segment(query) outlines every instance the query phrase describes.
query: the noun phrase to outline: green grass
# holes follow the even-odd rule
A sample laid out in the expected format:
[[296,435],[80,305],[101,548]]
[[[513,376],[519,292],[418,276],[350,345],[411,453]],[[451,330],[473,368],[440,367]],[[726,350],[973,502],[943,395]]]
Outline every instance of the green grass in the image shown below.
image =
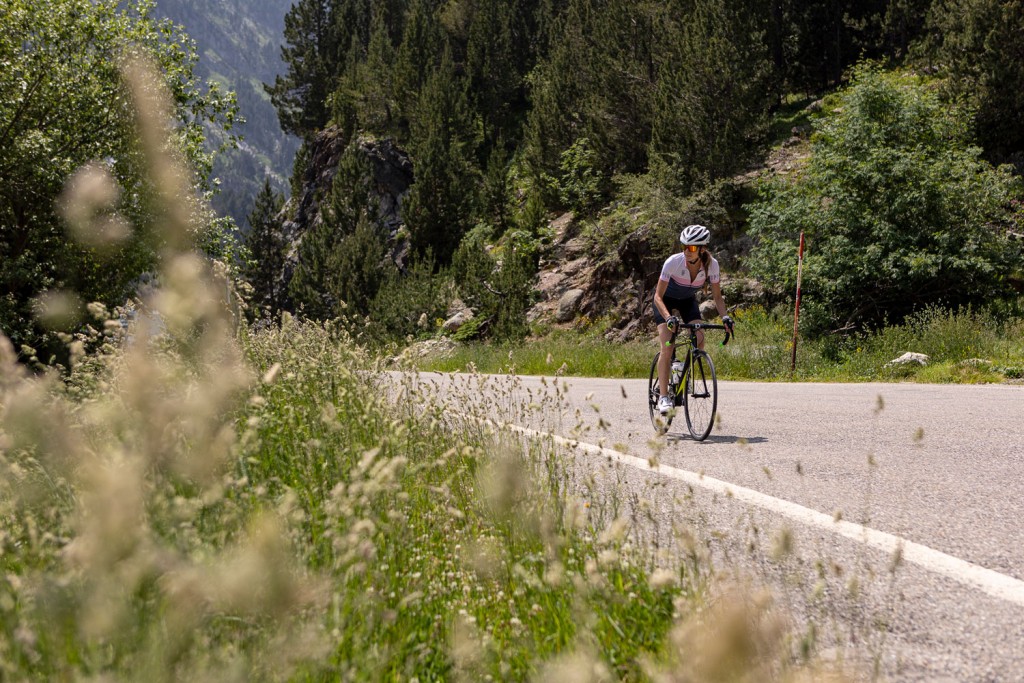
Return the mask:
[[813,97],[805,97],[789,96],[771,119],[769,136],[773,146],[777,145],[792,137],[794,128],[808,128],[812,119],[811,113],[807,111],[807,107],[814,101]]
[[503,343],[499,344],[471,343],[458,346],[455,350],[430,358],[419,364],[419,369],[444,372],[477,371],[490,374],[511,372],[523,375],[545,375],[594,376],[618,378],[640,377],[649,370],[651,357],[656,349],[655,345],[641,343],[613,344],[591,336],[579,335],[570,332],[554,334],[540,340],[530,340],[521,344]]
[[[710,331],[707,347],[723,379],[766,381],[786,380],[840,382],[886,381],[910,381],[940,383],[981,383],[1019,380],[1024,374],[1024,320],[1000,321],[987,314],[968,311],[953,313],[939,309],[927,309],[901,325],[847,337],[828,337],[816,340],[798,339],[796,371],[791,374],[792,350],[792,319],[755,307],[735,312],[737,335],[727,346],[720,346],[721,332]],[[619,378],[647,378],[652,358],[657,349],[652,332],[650,341],[610,342],[593,332],[560,331],[517,344],[466,344],[440,355],[422,359],[415,364],[420,370],[455,371],[475,370],[484,373],[516,373],[526,375],[559,375]],[[931,357],[928,366],[889,366],[890,361],[909,351],[923,353]]]
[[[454,433],[442,427],[448,400],[408,384],[401,402],[417,410],[399,410],[344,369],[352,364],[334,355],[302,354],[302,340],[308,332],[258,335],[253,341],[254,359],[261,368],[284,359],[283,380],[265,390],[259,411],[258,448],[247,460],[247,475],[277,496],[286,489],[295,494],[303,507],[302,537],[310,566],[329,574],[337,613],[326,615],[327,628],[345,633],[330,660],[356,680],[409,679],[432,680],[450,677],[457,668],[474,678],[523,679],[578,638],[579,616],[605,604],[622,604],[622,609],[605,616],[645,635],[623,642],[612,633],[595,629],[602,659],[625,678],[636,678],[640,652],[656,652],[671,623],[672,603],[679,589],[652,591],[641,564],[611,568],[615,576],[591,591],[565,577],[586,576],[586,563],[598,554],[594,540],[563,525],[563,509],[572,502],[536,485],[541,473],[562,467],[550,450],[533,448],[524,459],[521,448],[472,424]],[[466,639],[465,660],[454,660],[449,648],[455,639]],[[311,471],[308,444],[330,456]],[[392,473],[381,482],[372,473],[378,468]],[[371,530],[353,538],[351,529],[361,525]],[[339,489],[343,501],[350,507],[338,508]],[[494,404],[481,413],[497,413]],[[361,465],[371,452],[372,464]],[[626,601],[627,593],[643,597]],[[490,484],[498,477],[502,488]]]

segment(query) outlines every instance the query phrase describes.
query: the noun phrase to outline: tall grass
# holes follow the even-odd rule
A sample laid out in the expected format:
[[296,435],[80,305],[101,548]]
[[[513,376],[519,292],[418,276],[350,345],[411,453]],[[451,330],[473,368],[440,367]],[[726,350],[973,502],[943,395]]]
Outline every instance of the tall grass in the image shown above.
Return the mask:
[[573,332],[560,332],[538,339],[533,339],[520,343],[467,343],[431,356],[408,363],[421,370],[445,372],[462,372],[475,370],[490,374],[516,373],[526,375],[561,376],[596,376],[618,378],[639,377],[649,370],[651,357],[656,349],[655,345],[634,342],[623,344],[609,342],[593,335],[580,335]]
[[586,494],[588,478],[554,445],[512,436],[486,421],[537,415],[560,421],[566,407],[557,387],[536,395],[507,380],[471,376],[444,386],[381,374],[340,329],[285,318],[279,328],[239,334],[228,283],[216,266],[188,250],[191,215],[180,210],[183,171],[167,151],[163,96],[151,71],[134,62],[125,73],[140,109],[140,132],[161,196],[167,247],[156,293],[125,317],[91,306],[95,326],[66,337],[73,361],[69,376],[26,373],[7,339],[0,342],[0,680],[217,680],[784,680],[800,674],[773,608],[747,596],[708,604],[708,573],[688,531],[677,529],[678,552],[654,552],[618,505]]
[[[922,310],[902,324],[853,335],[798,340],[796,370],[791,372],[793,334],[792,319],[756,306],[735,312],[737,336],[726,346],[721,346],[722,332],[709,331],[706,349],[712,354],[719,376],[726,379],[768,381],[779,380],[852,382],[869,381],[903,381],[972,383],[1014,381],[1024,377],[1024,319],[1003,320],[987,312],[968,310],[954,312],[936,308]],[[525,375],[560,375],[645,378],[650,374],[651,360],[657,351],[652,329],[651,341],[613,342],[594,335],[563,332],[535,338],[518,345],[467,344],[445,352],[410,361],[418,369],[452,372],[470,369],[490,373],[516,372]],[[929,356],[929,365],[895,365],[890,362],[907,352],[923,353]]]

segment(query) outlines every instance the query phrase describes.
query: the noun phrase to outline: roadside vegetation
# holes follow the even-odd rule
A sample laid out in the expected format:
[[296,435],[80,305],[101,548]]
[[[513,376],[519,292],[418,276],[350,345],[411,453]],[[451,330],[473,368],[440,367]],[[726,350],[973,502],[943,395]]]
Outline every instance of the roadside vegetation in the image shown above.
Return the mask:
[[[853,382],[876,381],[908,381],[942,383],[985,383],[1018,382],[1024,378],[1024,320],[1001,318],[998,314],[966,310],[956,314],[934,307],[911,316],[905,323],[851,335],[798,340],[796,371],[791,373],[793,330],[792,316],[755,307],[735,311],[737,335],[723,348],[721,331],[709,331],[707,344],[720,378],[730,380]],[[607,340],[599,327],[588,331],[574,330],[547,331],[520,344],[462,344],[417,358],[414,348],[397,360],[422,370],[451,372],[514,373],[524,375],[648,378],[652,358],[657,349],[654,339],[623,344]],[[925,366],[919,363],[895,364],[891,362],[908,352],[925,354],[929,359]]]

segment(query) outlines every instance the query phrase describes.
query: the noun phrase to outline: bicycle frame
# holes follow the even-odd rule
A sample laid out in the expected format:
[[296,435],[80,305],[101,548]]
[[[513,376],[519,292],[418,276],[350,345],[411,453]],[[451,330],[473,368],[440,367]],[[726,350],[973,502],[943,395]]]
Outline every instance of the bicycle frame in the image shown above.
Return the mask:
[[685,348],[684,366],[677,383],[672,383],[671,366],[669,377],[670,396],[678,397],[687,384],[686,380],[692,366],[693,354],[699,350],[697,335],[697,331],[703,329],[721,329],[726,331],[726,335],[721,345],[725,346],[731,338],[731,333],[725,325],[714,324],[699,322],[701,323],[680,323],[672,332],[672,336],[667,344],[671,349],[671,355],[670,364],[677,361],[677,349],[676,340],[681,328],[686,328],[689,332],[689,343]]

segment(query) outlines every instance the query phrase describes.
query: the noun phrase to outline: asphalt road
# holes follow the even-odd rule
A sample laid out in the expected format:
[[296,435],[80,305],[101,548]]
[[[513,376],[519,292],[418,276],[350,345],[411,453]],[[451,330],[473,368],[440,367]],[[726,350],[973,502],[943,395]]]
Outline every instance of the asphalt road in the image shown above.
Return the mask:
[[[843,660],[860,677],[899,681],[1024,681],[1024,386],[959,386],[904,384],[810,384],[719,382],[719,424],[704,443],[676,433],[656,440],[645,404],[646,381],[558,378],[557,393],[565,408],[524,411],[515,421],[538,432],[553,433],[596,446],[573,449],[579,470],[594,473],[592,495],[629,502],[646,510],[653,542],[662,543],[670,528],[685,525],[698,535],[719,572],[740,572],[772,587],[779,602],[794,615],[794,631],[812,633],[825,656]],[[551,392],[551,379],[519,378],[535,406]],[[686,432],[682,415],[673,427]],[[497,385],[510,380],[473,380]]]

